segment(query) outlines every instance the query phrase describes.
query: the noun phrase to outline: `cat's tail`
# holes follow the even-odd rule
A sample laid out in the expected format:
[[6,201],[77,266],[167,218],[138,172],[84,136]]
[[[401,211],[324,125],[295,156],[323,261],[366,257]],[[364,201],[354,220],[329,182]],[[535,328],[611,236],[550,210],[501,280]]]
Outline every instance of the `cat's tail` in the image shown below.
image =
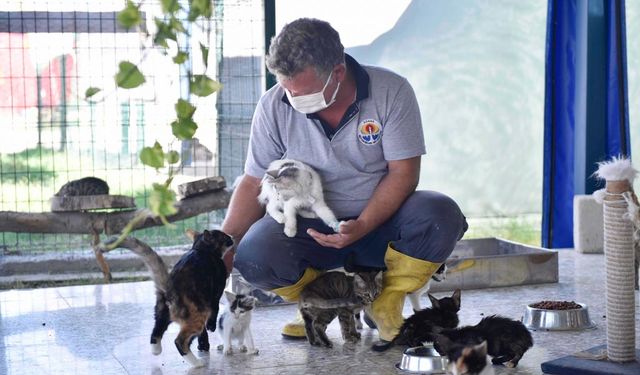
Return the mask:
[[[117,247],[125,248],[140,256],[151,274],[151,277],[159,294],[162,298],[166,298],[166,294],[168,286],[169,274],[166,266],[162,259],[153,249],[143,242],[134,237],[128,236]],[[113,237],[104,242],[104,245],[107,246],[117,240],[117,237]]]

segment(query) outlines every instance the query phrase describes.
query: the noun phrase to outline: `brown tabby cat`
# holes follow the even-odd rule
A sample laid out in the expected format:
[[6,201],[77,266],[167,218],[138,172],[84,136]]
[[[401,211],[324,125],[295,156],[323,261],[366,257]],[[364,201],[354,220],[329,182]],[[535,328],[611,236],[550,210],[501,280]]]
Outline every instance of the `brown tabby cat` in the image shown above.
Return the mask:
[[360,340],[360,334],[356,328],[354,313],[371,304],[380,293],[382,289],[382,271],[373,271],[371,272],[357,272],[352,277],[342,272],[327,272],[322,275],[307,285],[300,295],[299,308],[305,322],[305,331],[310,344],[314,346],[324,346],[330,349],[333,345],[326,335],[327,325],[337,316],[339,320],[343,339],[351,344]]

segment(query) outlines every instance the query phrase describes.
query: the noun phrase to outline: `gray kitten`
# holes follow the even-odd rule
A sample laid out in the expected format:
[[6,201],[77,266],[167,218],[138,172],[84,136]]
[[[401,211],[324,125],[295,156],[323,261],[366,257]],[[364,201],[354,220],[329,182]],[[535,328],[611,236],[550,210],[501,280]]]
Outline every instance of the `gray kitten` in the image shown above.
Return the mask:
[[299,308],[305,323],[306,336],[312,346],[323,346],[331,348],[333,345],[326,335],[326,326],[338,316],[343,339],[347,342],[354,343],[360,340],[360,334],[356,328],[354,313],[371,304],[382,291],[382,271],[373,271],[371,272],[358,272],[351,276],[341,272],[326,272],[312,282],[307,285],[300,295]]
[[295,237],[297,230],[297,214],[306,218],[314,218],[318,217],[329,227],[338,233],[340,224],[331,210],[324,201],[322,184],[319,174],[309,166],[299,161],[287,159],[273,161],[269,166],[261,183],[261,190],[258,199],[261,204],[266,205],[266,210],[269,215],[280,224],[284,224],[284,233],[289,237]]

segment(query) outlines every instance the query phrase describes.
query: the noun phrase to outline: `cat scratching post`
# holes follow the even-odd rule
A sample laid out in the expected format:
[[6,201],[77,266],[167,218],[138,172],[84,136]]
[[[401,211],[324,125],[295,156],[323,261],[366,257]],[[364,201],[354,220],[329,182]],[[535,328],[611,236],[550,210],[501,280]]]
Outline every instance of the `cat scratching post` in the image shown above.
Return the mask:
[[606,188],[593,193],[594,198],[603,205],[604,229],[604,242],[607,328],[606,345],[600,345],[585,351],[540,364],[543,372],[553,374],[587,374],[591,375],[602,374],[640,374],[640,350],[635,350],[635,297],[634,282],[635,278],[634,261],[634,226],[637,231],[639,222],[637,198],[633,192],[632,185],[637,173],[632,166],[630,160],[614,158],[611,162],[601,162],[595,176],[606,181]]
[[636,357],[635,342],[635,326],[634,253],[633,230],[631,219],[628,214],[629,208],[628,197],[632,192],[632,183],[636,173],[628,160],[621,159],[607,163],[602,163],[597,173],[598,177],[606,180],[606,186],[603,193],[597,193],[602,197],[604,224],[604,241],[606,288],[607,344],[607,356],[610,361],[617,362],[624,362],[635,361]]

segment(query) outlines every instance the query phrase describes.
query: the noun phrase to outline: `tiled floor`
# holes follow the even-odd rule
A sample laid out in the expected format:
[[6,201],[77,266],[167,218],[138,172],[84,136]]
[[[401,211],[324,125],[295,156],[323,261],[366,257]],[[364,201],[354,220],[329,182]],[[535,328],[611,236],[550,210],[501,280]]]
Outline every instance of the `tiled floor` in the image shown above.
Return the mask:
[[[53,288],[49,289],[8,291],[0,293],[0,374],[177,374],[181,373],[198,374],[397,374],[394,365],[400,360],[401,348],[395,348],[382,354],[369,351],[370,344],[377,339],[377,333],[367,328],[363,331],[361,343],[355,346],[343,345],[336,321],[329,328],[329,335],[335,344],[333,349],[312,348],[305,342],[284,340],[279,333],[282,325],[295,314],[295,305],[259,308],[255,313],[252,330],[260,353],[257,357],[240,354],[226,357],[214,350],[209,353],[196,353],[207,361],[207,368],[191,369],[181,359],[173,345],[178,326],[172,325],[163,340],[164,352],[158,357],[151,355],[148,341],[153,322],[154,289],[151,282]],[[603,255],[583,255],[567,250],[560,253],[560,283],[508,288],[462,291],[461,324],[475,324],[483,315],[500,314],[519,319],[526,304],[545,299],[575,300],[589,305],[591,316],[598,328],[579,332],[533,332],[535,344],[526,354],[516,370],[495,366],[496,374],[541,374],[540,362],[605,343]],[[221,341],[215,333],[211,335],[213,348]],[[636,331],[640,326],[640,321],[636,318]],[[405,314],[411,313],[407,304]]]

